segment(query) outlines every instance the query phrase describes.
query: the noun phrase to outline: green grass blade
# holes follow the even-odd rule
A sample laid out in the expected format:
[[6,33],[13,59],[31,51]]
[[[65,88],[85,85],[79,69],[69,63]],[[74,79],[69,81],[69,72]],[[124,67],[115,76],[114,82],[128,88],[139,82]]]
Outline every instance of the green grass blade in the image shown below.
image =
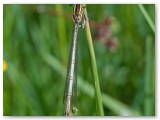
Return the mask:
[[153,100],[152,102],[153,97],[151,97],[152,95],[152,89],[151,91],[152,85],[152,71],[151,73],[152,67],[152,41],[151,36],[148,36],[145,42],[146,42],[146,48],[145,63],[145,72],[144,91],[145,95],[144,100],[144,114],[149,116],[152,115],[153,107]]
[[138,6],[143,15],[148,23],[150,27],[153,31],[155,34],[155,26],[153,22],[145,9],[142,4],[138,4]]
[[[91,33],[90,30],[89,21],[87,20],[86,22],[85,29],[87,41],[87,43],[89,50],[90,55],[91,69],[94,82],[95,94],[97,105],[99,113],[98,115],[103,116],[104,116],[104,112],[103,108],[102,97],[100,88],[99,79],[97,68],[95,55],[93,46]],[[87,16],[87,11],[85,8],[85,13]]]
[[67,53],[66,54],[67,50],[67,47],[66,49],[67,43],[67,37],[66,33],[65,20],[63,10],[63,5],[59,4],[56,4],[55,6],[58,17],[57,18],[57,25],[58,29],[57,27],[58,32],[59,42],[59,46],[61,55],[61,59],[64,64],[67,64],[64,62],[68,61],[66,60],[67,56],[66,57]]

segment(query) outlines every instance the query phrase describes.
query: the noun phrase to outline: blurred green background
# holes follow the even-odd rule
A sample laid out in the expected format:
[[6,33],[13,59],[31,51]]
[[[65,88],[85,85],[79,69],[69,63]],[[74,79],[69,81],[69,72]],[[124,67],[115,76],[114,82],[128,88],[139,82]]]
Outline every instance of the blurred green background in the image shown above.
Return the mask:
[[[63,97],[66,73],[66,68],[69,55],[69,50],[72,36],[73,26],[72,14],[73,12],[73,6],[65,5],[35,5],[15,5],[3,4],[3,58],[4,62],[7,67],[3,73],[3,115],[6,116],[32,115],[37,116],[62,116],[64,111],[63,102]],[[155,115],[155,34],[147,22],[138,5],[135,4],[131,5],[127,4],[113,5],[96,5],[92,4],[87,6],[96,58],[103,100],[104,111],[106,116],[132,116]],[[84,29],[79,31],[78,62],[78,116],[96,116],[96,109],[94,97],[94,90],[89,60],[89,56]],[[155,22],[155,5],[151,5],[143,5],[154,24]]]

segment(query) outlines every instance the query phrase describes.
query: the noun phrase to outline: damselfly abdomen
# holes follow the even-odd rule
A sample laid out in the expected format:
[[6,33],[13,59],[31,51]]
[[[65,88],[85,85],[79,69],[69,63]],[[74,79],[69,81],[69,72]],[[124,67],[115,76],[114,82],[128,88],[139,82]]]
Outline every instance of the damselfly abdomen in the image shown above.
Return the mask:
[[73,19],[74,23],[73,35],[71,48],[70,51],[69,62],[68,60],[67,74],[65,87],[64,96],[64,100],[65,110],[64,114],[65,116],[69,116],[71,114],[71,110],[73,114],[76,114],[77,110],[78,111],[76,107],[77,97],[77,57],[78,57],[77,53],[78,47],[77,49],[78,44],[77,46],[78,42],[77,39],[78,35],[79,23],[82,21],[83,17],[83,11],[84,5],[82,4],[75,4],[74,7]]

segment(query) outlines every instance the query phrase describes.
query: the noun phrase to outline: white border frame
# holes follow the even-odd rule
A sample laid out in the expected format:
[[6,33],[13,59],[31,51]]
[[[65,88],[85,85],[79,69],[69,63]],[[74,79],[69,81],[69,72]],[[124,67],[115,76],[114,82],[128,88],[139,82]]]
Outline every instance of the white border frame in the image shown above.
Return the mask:
[[[3,120],[11,120],[11,119],[15,120],[19,119],[19,120],[23,119],[30,120],[41,119],[41,120],[60,119],[81,119],[79,118],[86,119],[102,119],[113,120],[117,119],[122,120],[131,120],[135,119],[140,120],[144,120],[148,119],[149,120],[151,119],[160,120],[160,104],[157,102],[160,100],[160,96],[158,94],[160,91],[160,87],[158,87],[160,84],[159,79],[160,81],[160,74],[157,73],[160,71],[160,56],[158,56],[158,53],[160,53],[160,44],[159,37],[160,39],[160,34],[157,34],[160,32],[159,27],[160,29],[160,24],[157,22],[160,21],[160,2],[157,0],[134,0],[134,2],[129,1],[125,0],[113,0],[109,1],[105,0],[101,0],[101,2],[98,0],[87,0],[87,2],[84,0],[80,0],[76,1],[72,0],[68,1],[68,2],[64,0],[52,1],[54,0],[29,0],[25,1],[19,0],[7,0],[3,1],[1,0],[0,3],[0,17],[1,17],[0,21],[0,25],[1,29],[0,34],[1,38],[0,39],[0,53],[1,61],[0,65],[1,70],[0,75],[0,86],[1,84],[0,91],[0,119]],[[3,4],[70,4],[72,3],[77,3],[96,4],[156,4],[155,13],[156,19],[156,25],[155,23],[156,29],[156,34],[155,51],[156,49],[155,58],[156,56],[155,67],[156,71],[155,76],[156,80],[155,82],[156,98],[155,115],[157,116],[153,117],[118,117],[120,116],[112,117],[71,117],[68,118],[64,117],[43,117],[39,116],[35,117],[7,117],[3,116]]]

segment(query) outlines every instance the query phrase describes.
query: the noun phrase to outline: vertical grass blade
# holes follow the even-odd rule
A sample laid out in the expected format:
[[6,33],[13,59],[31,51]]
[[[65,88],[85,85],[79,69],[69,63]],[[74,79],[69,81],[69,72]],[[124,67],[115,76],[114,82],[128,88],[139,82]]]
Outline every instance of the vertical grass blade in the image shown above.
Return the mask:
[[153,103],[152,98],[153,100],[152,93],[152,88],[151,90],[152,86],[152,70],[151,72],[152,68],[152,41],[151,36],[148,36],[146,40],[146,46],[145,50],[146,48],[145,52],[146,50],[145,59],[145,74],[144,89],[145,94],[144,101],[144,115],[150,116],[151,114],[152,116]]
[[155,26],[153,22],[145,9],[142,4],[138,4],[138,6],[143,15],[148,23],[150,27],[153,31],[155,34]]
[[67,39],[66,32],[65,23],[65,19],[63,13],[64,15],[63,10],[63,5],[59,4],[56,4],[55,6],[57,14],[58,14],[57,21],[58,32],[59,42],[60,44],[59,45],[61,57],[61,59],[64,64],[66,64],[67,58],[66,60],[67,56],[65,55],[67,55],[66,51],[67,51],[66,45],[67,47],[67,42],[66,37]]
[[[86,32],[87,44],[89,49],[90,55],[91,69],[93,77],[94,83],[95,94],[97,107],[99,112],[98,115],[103,116],[104,116],[104,112],[103,108],[102,97],[100,88],[99,79],[97,68],[96,64],[96,60],[93,46],[91,34],[90,29],[89,22],[90,21],[86,20],[85,31]],[[88,17],[87,15],[87,11],[85,7],[85,11],[84,11],[87,17]]]

